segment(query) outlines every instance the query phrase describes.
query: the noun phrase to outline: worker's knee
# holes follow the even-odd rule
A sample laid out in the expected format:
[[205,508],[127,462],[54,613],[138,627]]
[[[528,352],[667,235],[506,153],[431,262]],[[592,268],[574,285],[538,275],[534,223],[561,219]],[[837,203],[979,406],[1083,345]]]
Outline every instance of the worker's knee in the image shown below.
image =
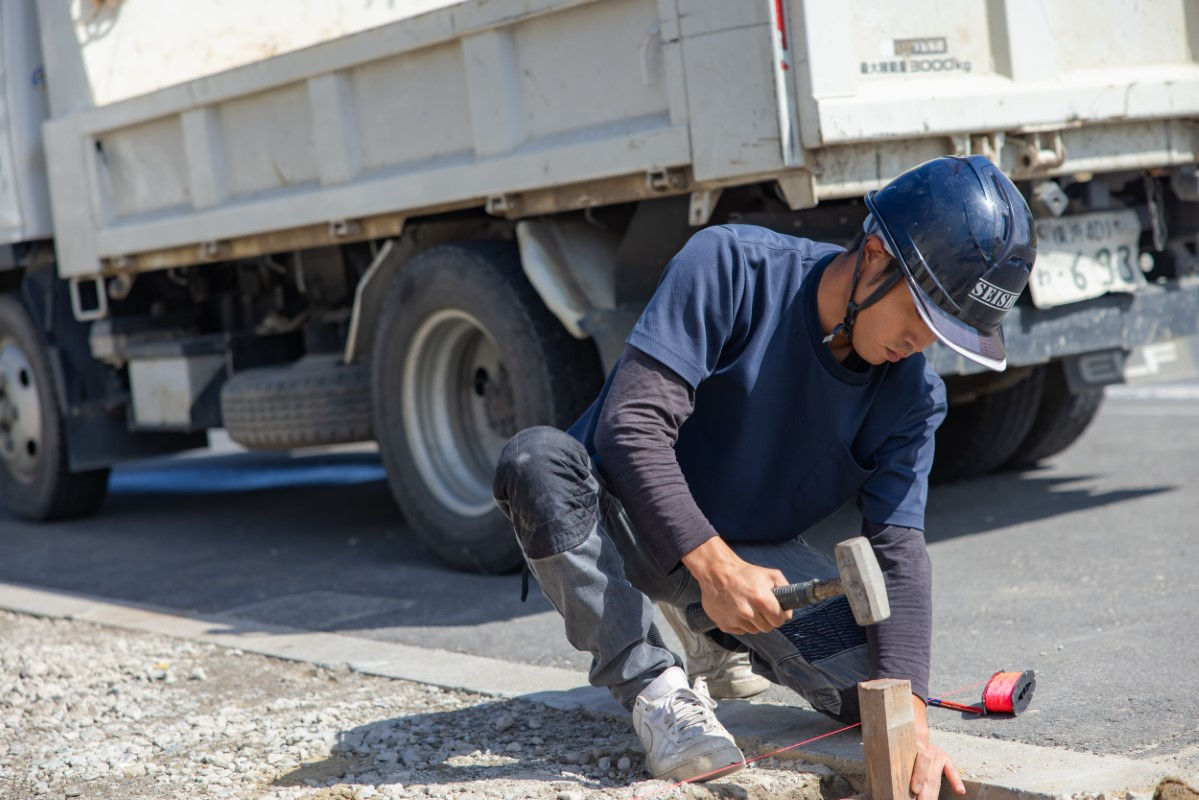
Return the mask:
[[563,552],[579,544],[591,531],[598,517],[598,483],[592,475],[590,458],[582,445],[566,433],[550,427],[535,427],[520,432],[504,446],[498,462],[492,492],[500,509],[512,522],[526,558],[536,559]]

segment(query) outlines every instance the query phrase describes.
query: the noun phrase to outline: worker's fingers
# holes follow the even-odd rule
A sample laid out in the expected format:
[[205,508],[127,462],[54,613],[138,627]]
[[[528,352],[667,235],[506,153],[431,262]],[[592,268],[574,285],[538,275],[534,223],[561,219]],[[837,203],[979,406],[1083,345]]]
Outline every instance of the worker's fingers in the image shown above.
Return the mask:
[[926,787],[932,762],[929,752],[930,748],[918,748],[909,788],[912,795],[919,798]]
[[929,772],[925,775],[925,779],[919,792],[914,792],[915,800],[937,800],[940,793],[942,763],[940,758],[934,756],[929,759]]
[[966,794],[966,788],[952,759],[947,756],[946,762],[943,769],[943,773],[949,783],[955,794],[962,795]]
[[784,613],[773,594],[755,599],[753,606],[753,623],[759,633],[775,629],[784,622]]
[[733,624],[727,627],[721,627],[725,632],[739,635],[744,634],[755,634],[767,632],[773,629],[768,620],[762,615],[749,612],[743,616]]
[[761,632],[770,632],[778,629],[783,624],[784,620],[773,617],[766,620],[766,630]]
[[[779,604],[777,597],[772,593],[762,596],[762,611],[769,625],[769,630],[776,629],[791,618],[790,610],[783,609]],[[773,587],[786,586],[790,583],[781,571],[773,569],[765,570],[771,582]]]
[[947,753],[934,745],[930,745],[927,749],[918,749],[917,757],[914,766],[910,788],[911,794],[918,800],[937,800],[940,794],[942,775],[947,780],[954,793],[961,795],[965,793],[965,787],[951,758]]
[[744,633],[756,634],[767,633],[778,627],[774,620],[775,615],[768,613],[763,613],[759,612],[748,618],[744,623],[745,629]]
[[758,613],[750,606],[734,608],[734,614],[721,616],[721,621],[717,621],[717,616],[709,612],[713,622],[717,622],[717,627],[726,633],[733,633],[735,637],[747,633],[765,633],[776,629],[765,614]]

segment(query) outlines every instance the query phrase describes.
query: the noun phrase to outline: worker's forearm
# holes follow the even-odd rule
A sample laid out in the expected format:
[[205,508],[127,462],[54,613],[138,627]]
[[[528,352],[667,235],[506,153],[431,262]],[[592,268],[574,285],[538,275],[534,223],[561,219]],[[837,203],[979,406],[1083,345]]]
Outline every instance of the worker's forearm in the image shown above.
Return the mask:
[[931,566],[921,531],[912,529],[866,523],[865,527],[884,576],[891,613],[890,619],[866,629],[871,651],[873,677],[884,677],[910,680],[914,693],[926,697],[928,692],[932,621],[931,602]]

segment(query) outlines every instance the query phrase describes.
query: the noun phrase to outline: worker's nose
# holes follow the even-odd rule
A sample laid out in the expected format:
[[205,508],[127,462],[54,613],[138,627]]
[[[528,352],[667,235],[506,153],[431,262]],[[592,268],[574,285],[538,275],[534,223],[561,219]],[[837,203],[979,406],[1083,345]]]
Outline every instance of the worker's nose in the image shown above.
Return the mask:
[[936,338],[927,325],[921,324],[922,330],[915,331],[909,334],[906,341],[912,353],[920,352],[935,342]]

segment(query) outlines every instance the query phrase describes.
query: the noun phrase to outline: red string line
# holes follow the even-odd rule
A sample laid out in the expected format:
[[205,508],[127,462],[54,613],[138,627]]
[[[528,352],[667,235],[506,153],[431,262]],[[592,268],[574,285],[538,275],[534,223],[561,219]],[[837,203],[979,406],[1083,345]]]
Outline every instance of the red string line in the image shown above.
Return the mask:
[[[749,764],[801,746],[860,726],[860,722],[781,748],[737,763],[736,766],[744,766]],[[727,765],[690,779],[665,786],[646,793],[634,796],[631,800],[639,800],[668,791],[693,782],[700,781],[728,770],[731,765]]]

